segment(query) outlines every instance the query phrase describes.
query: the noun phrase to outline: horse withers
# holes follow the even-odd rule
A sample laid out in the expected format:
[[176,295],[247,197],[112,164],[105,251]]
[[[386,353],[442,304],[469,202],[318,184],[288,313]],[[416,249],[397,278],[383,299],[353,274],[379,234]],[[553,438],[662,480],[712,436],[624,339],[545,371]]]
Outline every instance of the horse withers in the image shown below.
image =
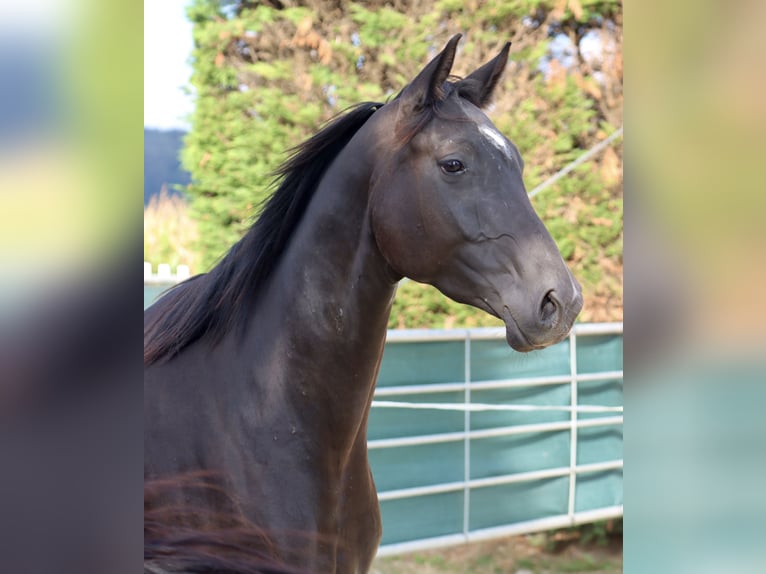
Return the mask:
[[367,422],[396,284],[404,277],[432,285],[451,298],[477,307],[505,321],[508,344],[522,353],[553,344],[565,338],[582,306],[581,290],[526,195],[521,155],[483,113],[508,61],[509,43],[498,56],[463,79],[448,80],[460,36],[456,36],[390,103],[363,103],[336,119],[299,147],[279,172],[280,184],[255,224],[210,272],[178,285],[147,310],[145,317],[145,475],[148,484],[201,472],[217,476],[215,488],[188,487],[180,480],[175,494],[151,500],[150,511],[163,505],[195,511],[170,513],[182,528],[199,527],[207,518],[233,514],[268,537],[268,554],[293,569],[310,572],[367,573],[381,537],[380,511],[366,452]]

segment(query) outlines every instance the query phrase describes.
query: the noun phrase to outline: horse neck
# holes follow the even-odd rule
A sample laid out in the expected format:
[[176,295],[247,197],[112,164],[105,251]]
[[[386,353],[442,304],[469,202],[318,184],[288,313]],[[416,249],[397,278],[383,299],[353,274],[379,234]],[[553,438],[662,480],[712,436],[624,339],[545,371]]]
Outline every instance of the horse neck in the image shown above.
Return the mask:
[[[387,324],[397,280],[377,248],[370,226],[369,211],[369,183],[372,166],[355,137],[339,155],[324,175],[272,278],[266,296],[259,305],[259,314],[266,314],[283,327],[273,341],[267,342],[273,353],[266,361],[282,360],[283,391],[293,405],[309,402],[327,413],[320,424],[332,424],[335,441],[355,440],[364,429],[385,340]],[[263,327],[262,317],[256,320]]]

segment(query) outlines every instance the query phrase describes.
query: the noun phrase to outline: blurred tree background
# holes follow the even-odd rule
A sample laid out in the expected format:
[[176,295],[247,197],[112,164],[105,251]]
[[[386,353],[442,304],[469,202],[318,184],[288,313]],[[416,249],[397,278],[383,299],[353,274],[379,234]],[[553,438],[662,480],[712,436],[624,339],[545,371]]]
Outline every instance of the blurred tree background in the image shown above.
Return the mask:
[[182,169],[179,162],[178,154],[183,144],[183,139],[186,132],[180,129],[164,130],[144,128],[144,205],[147,206],[152,198],[160,193],[164,186],[168,195],[177,195],[175,186],[185,187],[190,181],[189,173]]
[[[313,134],[321,124],[350,105],[363,100],[385,101],[397,93],[455,33],[463,33],[453,74],[466,75],[495,55],[505,41],[512,40],[511,60],[488,113],[498,128],[518,146],[526,162],[525,179],[528,191],[622,126],[622,2],[613,0],[428,0],[416,1],[272,0],[268,1],[194,0],[187,12],[194,25],[193,84],[197,102],[181,159],[193,178],[186,190],[196,227],[194,250],[199,256],[195,271],[206,271],[243,234],[272,188],[270,174],[287,156],[287,150]],[[622,320],[622,142],[618,141],[534,198],[534,204],[584,288],[585,305],[581,321]],[[475,309],[453,303],[433,289],[410,281],[401,285],[391,318],[390,327],[446,327],[496,325],[500,322]]]

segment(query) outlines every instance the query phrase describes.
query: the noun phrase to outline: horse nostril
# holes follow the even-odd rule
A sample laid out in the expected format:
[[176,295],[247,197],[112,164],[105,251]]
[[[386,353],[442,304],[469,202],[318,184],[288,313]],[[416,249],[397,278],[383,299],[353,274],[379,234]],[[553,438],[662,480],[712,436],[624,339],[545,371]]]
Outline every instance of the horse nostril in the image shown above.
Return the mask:
[[554,290],[549,290],[543,298],[540,307],[540,316],[542,321],[546,323],[554,323],[560,307],[559,303],[554,294]]

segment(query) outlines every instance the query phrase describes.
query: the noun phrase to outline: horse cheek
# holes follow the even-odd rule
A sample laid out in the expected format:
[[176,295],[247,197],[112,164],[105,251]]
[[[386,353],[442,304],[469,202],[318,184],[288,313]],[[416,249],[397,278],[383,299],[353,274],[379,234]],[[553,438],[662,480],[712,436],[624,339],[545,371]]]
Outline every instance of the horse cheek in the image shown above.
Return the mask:
[[379,250],[390,267],[400,275],[417,281],[426,282],[432,277],[434,270],[424,263],[429,259],[423,252],[429,251],[429,241],[421,216],[416,207],[411,205],[403,195],[389,190],[375,205],[372,212],[372,227],[375,240]]

